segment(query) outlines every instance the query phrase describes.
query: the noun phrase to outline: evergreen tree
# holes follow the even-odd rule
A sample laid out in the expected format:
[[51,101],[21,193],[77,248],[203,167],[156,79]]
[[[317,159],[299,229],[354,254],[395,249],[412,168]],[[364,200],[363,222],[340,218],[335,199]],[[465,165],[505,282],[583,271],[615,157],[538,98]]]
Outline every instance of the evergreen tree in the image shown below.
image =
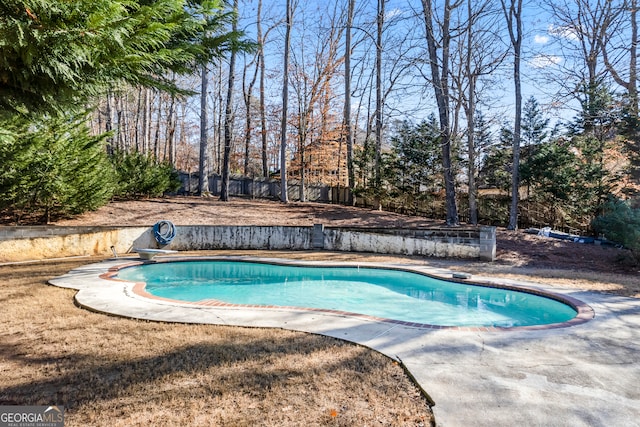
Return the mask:
[[369,141],[365,141],[364,144],[354,147],[354,160],[353,158],[354,174],[356,177],[356,184],[354,190],[354,194],[359,195],[363,195],[365,192],[373,182],[373,164],[375,156],[375,146]]
[[523,108],[523,115],[521,127],[522,131],[521,136],[522,143],[525,148],[533,146],[542,143],[549,135],[548,129],[549,123],[549,119],[544,117],[535,96],[531,96],[526,102]]
[[624,189],[625,193],[632,197],[638,197],[640,193],[640,121],[636,111],[629,111],[629,107],[625,107],[623,111],[623,119],[621,132],[625,139],[625,150],[630,162],[630,175],[632,178],[635,185]]
[[604,83],[600,83],[593,87],[583,87],[582,90],[586,93],[581,102],[581,109],[574,119],[569,125],[569,133],[572,135],[589,135],[593,136],[604,143],[606,139],[611,138],[616,131],[623,118],[623,111],[620,104],[616,101],[613,94]]
[[[80,113],[99,95],[122,83],[184,94],[167,75],[191,73],[195,65],[204,63],[231,50],[248,48],[251,44],[240,40],[241,34],[225,27],[235,14],[225,11],[224,0],[0,0],[0,145],[0,209],[10,210],[18,219],[24,215],[40,214],[46,222],[52,216],[78,213],[105,203],[113,193],[113,169],[106,159],[103,137],[92,137]],[[149,173],[163,169],[152,165]],[[157,188],[142,191],[157,193]],[[148,186],[144,179],[138,185]],[[151,181],[163,180],[156,176]]]
[[397,132],[391,139],[393,150],[384,157],[382,175],[385,184],[391,191],[391,195],[415,205],[418,201],[428,198],[429,193],[436,190],[442,180],[442,169],[439,126],[436,118],[433,114],[417,125],[413,125],[406,121],[402,122]]
[[477,157],[481,157],[481,154],[493,145],[493,136],[491,130],[491,126],[486,120],[482,111],[478,110],[476,114],[475,120],[474,127],[476,146],[479,154]]
[[599,216],[593,221],[592,226],[596,232],[603,235],[608,239],[623,245],[630,249],[633,253],[637,262],[640,262],[640,208],[634,208],[629,201],[622,200],[611,196],[604,205],[603,214]]
[[[549,135],[548,129],[549,123],[549,119],[544,117],[537,101],[532,95],[524,105],[521,129],[521,141],[524,145],[521,149],[521,169],[527,169],[529,163],[541,144],[548,139]],[[531,182],[528,176],[521,176],[521,183],[527,186],[527,193],[526,197],[529,198],[531,193]]]
[[[607,163],[607,156],[616,142],[616,135],[619,111],[610,93],[604,85],[591,87],[580,112],[569,127],[569,131],[565,136],[548,140],[542,140],[542,133],[530,133],[533,138],[529,159],[522,164],[521,169],[523,181],[532,189],[531,197],[555,212],[555,218],[550,218],[551,221],[572,223],[576,226],[584,228],[588,227],[592,219],[596,217],[621,176],[621,171],[613,169]],[[532,119],[530,123],[543,123]],[[531,117],[535,117],[533,107]]]
[[421,188],[428,188],[433,190],[435,185],[441,179],[442,169],[438,142],[440,133],[436,116],[432,114],[418,125],[412,125],[408,122],[403,122],[396,135],[390,139],[393,146],[399,173],[397,186],[407,192],[419,192]]
[[580,136],[571,138],[565,137],[541,143],[528,162],[522,165],[521,170],[524,182],[530,183],[532,191],[531,198],[556,211],[556,220],[560,219],[564,222],[573,224],[577,227],[587,227],[592,219],[596,217],[611,191],[612,187],[618,176],[607,170],[603,161],[599,141],[591,136]]
[[575,187],[579,186],[578,161],[570,140],[565,137],[539,144],[534,155],[525,163],[521,165],[521,172],[524,182],[529,183],[533,186],[535,199],[543,201],[548,204],[567,208],[576,201]]
[[474,130],[475,135],[474,137],[476,152],[475,156],[476,160],[475,170],[477,171],[476,181],[478,186],[482,185],[481,181],[479,181],[480,176],[480,172],[484,163],[484,160],[495,146],[490,124],[485,120],[484,115],[479,109],[475,115],[474,126]]
[[107,157],[105,147],[105,136],[92,136],[86,124],[86,117],[80,115],[66,119],[58,116],[36,121],[28,121],[23,118],[15,118],[10,125],[0,130],[0,196],[0,210],[8,211],[15,219],[17,223],[24,218],[32,219],[36,215],[39,221],[47,223],[52,217],[76,214],[99,207],[111,198],[114,188],[114,171]]
[[622,121],[623,112],[614,96],[605,84],[600,83],[594,87],[588,87],[589,94],[584,98],[589,100],[582,103],[582,109],[575,119],[570,127],[570,133],[579,163],[577,167],[582,184],[579,189],[583,199],[589,201],[584,210],[595,217],[599,213],[602,206],[607,200],[613,189],[615,182],[621,178],[622,171],[611,169],[607,164],[607,152],[617,145],[616,139],[619,131],[619,126]]
[[224,3],[220,0],[165,0],[161,1],[131,0],[2,0],[0,7],[0,110],[10,114],[49,111],[64,111],[71,106],[84,104],[88,98],[103,92],[106,88],[119,82],[179,91],[175,84],[165,77],[170,70],[179,74],[191,73],[194,63],[202,63],[229,50],[241,47],[240,34],[226,31],[225,26],[231,15],[223,10]]
[[511,187],[511,180],[513,132],[509,126],[505,124],[500,130],[500,138],[497,144],[489,146],[480,166],[478,184],[480,187],[493,188],[497,188],[504,191],[508,194]]
[[154,197],[161,196],[166,192],[176,191],[182,186],[176,173],[168,162],[157,162],[152,156],[139,152],[131,152],[117,151],[110,157],[117,175],[117,184],[115,195],[120,198],[131,199],[143,197]]

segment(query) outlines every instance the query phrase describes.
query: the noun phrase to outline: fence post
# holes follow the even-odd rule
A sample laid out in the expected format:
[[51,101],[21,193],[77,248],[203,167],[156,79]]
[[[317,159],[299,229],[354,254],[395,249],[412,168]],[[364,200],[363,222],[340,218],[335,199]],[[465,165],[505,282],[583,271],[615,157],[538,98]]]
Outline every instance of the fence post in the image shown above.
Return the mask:
[[480,259],[484,261],[488,261],[493,262],[496,258],[496,227],[482,226],[480,229]]
[[314,224],[313,228],[312,237],[312,248],[315,249],[324,249],[324,225],[322,224]]

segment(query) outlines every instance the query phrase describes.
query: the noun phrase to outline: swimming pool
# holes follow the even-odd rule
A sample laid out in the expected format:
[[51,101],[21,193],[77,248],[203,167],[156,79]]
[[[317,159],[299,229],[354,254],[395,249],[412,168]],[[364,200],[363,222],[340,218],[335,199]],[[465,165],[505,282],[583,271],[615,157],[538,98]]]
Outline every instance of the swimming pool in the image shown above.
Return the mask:
[[178,262],[158,262],[119,269],[117,278],[129,281],[146,283],[145,291],[156,297],[189,302],[219,301],[236,305],[299,308],[335,311],[412,324],[444,326],[478,326],[507,328],[525,326],[559,324],[573,319],[578,314],[575,308],[556,299],[516,290],[452,282],[409,271],[366,267],[329,267],[286,265],[256,262],[212,260],[198,261],[191,260]]

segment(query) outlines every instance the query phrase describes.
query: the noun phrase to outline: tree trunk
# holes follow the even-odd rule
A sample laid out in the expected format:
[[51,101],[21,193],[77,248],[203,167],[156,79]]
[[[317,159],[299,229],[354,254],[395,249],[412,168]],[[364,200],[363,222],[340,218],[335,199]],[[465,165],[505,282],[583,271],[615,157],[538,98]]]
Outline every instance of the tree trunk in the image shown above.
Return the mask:
[[[109,90],[106,97],[106,109],[105,132],[111,132],[113,129],[112,103],[112,94],[110,90]],[[112,135],[107,138],[107,153],[112,156],[115,150],[114,143],[114,139]]]
[[140,87],[137,92],[136,111],[135,117],[134,134],[134,144],[136,152],[143,152],[140,143],[140,122],[142,103],[142,88]]
[[175,102],[176,104],[176,97],[172,93],[169,109],[167,121],[167,133],[166,137],[168,145],[168,160],[171,165],[175,167],[175,161],[176,163],[175,155],[176,151],[175,142],[175,134],[177,122],[176,111]]
[[[233,110],[232,106],[233,100],[233,91],[235,80],[235,68],[236,52],[232,50],[230,55],[229,66],[228,86],[225,113],[224,134],[224,155],[222,169],[222,175],[220,197],[220,201],[229,201],[229,196],[230,161],[230,156],[232,140],[233,116]],[[237,18],[233,18],[232,31],[237,31]],[[238,10],[238,0],[234,0],[233,9],[236,14]]]
[[638,81],[637,66],[638,27],[637,18],[637,0],[631,0],[631,39],[630,54],[629,77],[629,87],[628,92],[630,108],[629,107],[630,122],[632,125],[630,128],[631,150],[636,153],[632,158],[632,175],[638,185],[640,185],[640,135],[638,127],[640,123],[639,114],[637,82]]
[[[304,111],[300,108],[298,115],[299,115],[298,133],[298,153],[300,160],[300,170],[299,193],[299,202],[306,202],[305,191],[305,145],[307,137],[307,129],[308,123],[306,119],[307,111]],[[298,106],[303,105],[300,101]]]
[[381,167],[382,136],[383,122],[382,77],[382,41],[385,11],[385,0],[378,0],[377,25],[376,52],[376,100],[375,123],[375,133],[376,143],[375,148],[374,179],[377,192],[376,199],[377,209],[382,210],[382,202],[380,193],[382,184]]
[[257,13],[257,41],[259,45],[258,49],[258,60],[260,71],[259,83],[260,89],[259,88],[260,96],[259,102],[261,131],[261,149],[262,173],[264,178],[268,178],[269,173],[268,164],[268,150],[266,122],[265,91],[265,71],[264,48],[263,49],[264,40],[262,32],[262,22],[261,18],[262,4],[262,0],[258,0]]
[[[253,95],[252,97],[253,90],[258,74],[260,64],[256,62],[256,66],[254,74],[248,86],[244,91],[245,109],[245,152],[243,170],[244,176],[248,176],[249,172],[250,151],[252,132],[252,103]],[[246,77],[246,71],[248,66],[246,64],[244,74]],[[255,61],[259,61],[258,56]],[[243,86],[245,81],[243,77]]]
[[353,140],[351,118],[351,28],[353,24],[353,19],[355,4],[355,0],[349,0],[345,40],[345,65],[344,88],[345,93],[344,112],[344,125],[347,153],[347,164],[348,184],[347,203],[354,206],[355,202],[353,192],[355,185],[355,178],[353,160]]
[[143,131],[142,138],[143,136],[142,146],[142,150],[149,156],[149,145],[151,129],[151,110],[150,89],[145,87],[144,92],[144,108],[142,122]]
[[630,114],[635,121],[638,122],[638,98],[637,83],[638,79],[637,68],[637,57],[638,35],[638,29],[637,16],[638,6],[636,0],[631,0],[631,40],[630,51],[629,74],[629,85],[628,92],[630,107]]
[[163,98],[161,92],[158,95],[158,106],[156,118],[156,126],[154,136],[154,147],[153,152],[156,159],[160,159],[159,152],[159,148],[160,150],[159,144],[160,132],[161,122],[162,108],[162,104]]
[[208,178],[208,160],[207,156],[208,152],[208,128],[207,105],[208,79],[208,74],[207,65],[205,64],[202,66],[200,106],[200,135],[199,158],[199,172],[198,195],[202,196],[210,192]]
[[222,60],[220,59],[218,63],[217,70],[218,79],[217,84],[217,108],[218,106],[217,115],[217,123],[215,135],[216,170],[218,174],[222,174],[223,154],[223,133],[224,129],[223,122],[224,111],[223,106],[224,102],[222,88]]
[[286,0],[286,27],[284,53],[283,78],[282,105],[281,134],[280,159],[281,193],[281,202],[288,203],[287,172],[287,158],[286,154],[287,146],[287,119],[288,109],[289,59],[290,42],[292,21],[292,11],[291,0]]
[[522,34],[522,0],[511,0],[508,11],[504,0],[501,0],[504,14],[506,18],[512,46],[514,50],[514,66],[513,71],[514,75],[515,97],[515,117],[513,141],[512,189],[511,190],[511,200],[509,222],[507,228],[510,230],[516,230],[518,226],[519,187],[520,181],[519,175],[520,155],[521,120],[522,104],[522,97],[520,73]]
[[125,146],[124,141],[124,137],[125,129],[123,126],[123,109],[122,96],[118,96],[115,100],[116,112],[117,121],[116,126],[116,145],[118,150],[124,151]]
[[476,177],[476,169],[475,165],[476,159],[475,134],[475,88],[476,76],[472,72],[471,67],[473,43],[473,25],[471,0],[467,0],[467,8],[469,21],[465,67],[468,80],[468,105],[466,117],[468,130],[467,135],[469,164],[468,171],[468,179],[469,223],[474,225],[478,224],[477,192]]
[[456,202],[455,187],[451,158],[451,134],[449,114],[448,75],[450,34],[449,30],[451,9],[449,0],[445,1],[445,10],[442,23],[442,61],[438,59],[437,46],[434,28],[434,20],[431,0],[422,0],[423,9],[432,81],[439,113],[439,117],[443,168],[446,203],[446,225],[451,226],[459,225]]

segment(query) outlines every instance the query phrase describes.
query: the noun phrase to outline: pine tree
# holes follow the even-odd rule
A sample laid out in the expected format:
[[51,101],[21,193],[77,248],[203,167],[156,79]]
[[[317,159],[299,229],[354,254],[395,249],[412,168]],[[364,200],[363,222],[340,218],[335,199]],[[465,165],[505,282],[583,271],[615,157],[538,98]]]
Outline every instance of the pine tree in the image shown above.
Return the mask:
[[482,163],[479,169],[479,174],[478,185],[483,187],[496,188],[504,191],[508,194],[511,184],[511,180],[513,132],[512,128],[505,124],[500,131],[499,143],[488,147],[486,155],[482,158]]
[[419,201],[427,199],[432,192],[438,190],[441,186],[443,173],[441,157],[439,124],[433,114],[416,126],[406,121],[401,123],[396,133],[391,139],[393,149],[391,153],[384,154],[382,158],[382,170],[383,186],[390,188],[392,195],[413,205],[415,210]]
[[63,111],[71,105],[83,105],[89,97],[99,94],[108,87],[121,82],[173,91],[180,91],[166,76],[170,70],[179,74],[191,73],[195,63],[203,63],[231,49],[246,47],[240,40],[241,33],[227,31],[225,26],[232,15],[222,9],[224,4],[221,0],[174,0],[152,1],[117,0],[80,0],[72,1],[44,0],[3,0],[0,6],[0,109],[10,114],[49,111]]
[[41,215],[45,223],[52,216],[74,214],[103,205],[113,194],[113,170],[106,156],[103,136],[91,137],[82,112],[99,95],[121,84],[154,88],[175,93],[183,93],[168,76],[174,74],[190,74],[196,64],[202,64],[231,50],[249,48],[251,44],[241,40],[242,34],[225,27],[234,15],[226,10],[224,0],[80,0],[70,1],[48,0],[0,0],[0,193],[0,209],[9,210],[18,220],[25,215]]
[[[521,139],[526,151],[526,148],[543,142],[548,136],[549,119],[544,117],[541,110],[538,102],[534,96],[531,96],[526,102],[523,108],[523,115],[521,127],[522,131],[521,135]],[[524,157],[522,160],[525,161]],[[527,153],[522,153],[526,155]]]
[[159,162],[151,155],[137,151],[129,152],[117,150],[110,158],[116,172],[117,186],[115,191],[118,198],[133,199],[144,197],[156,197],[161,196],[166,192],[177,191],[180,187],[181,183],[179,180],[178,175],[169,162]]
[[69,118],[56,117],[35,121],[28,121],[23,118],[14,119],[11,124],[1,130],[0,147],[0,162],[3,166],[0,170],[0,210],[8,211],[18,224],[23,218],[31,220],[36,216],[38,221],[46,223],[53,217],[76,214],[99,207],[109,200],[114,190],[114,171],[107,157],[105,147],[105,136],[92,136],[83,115],[79,115]]

